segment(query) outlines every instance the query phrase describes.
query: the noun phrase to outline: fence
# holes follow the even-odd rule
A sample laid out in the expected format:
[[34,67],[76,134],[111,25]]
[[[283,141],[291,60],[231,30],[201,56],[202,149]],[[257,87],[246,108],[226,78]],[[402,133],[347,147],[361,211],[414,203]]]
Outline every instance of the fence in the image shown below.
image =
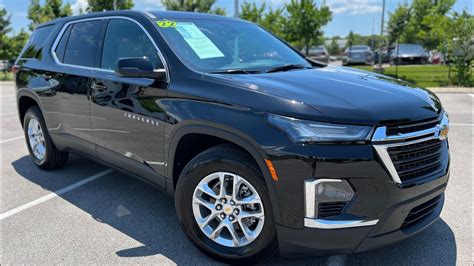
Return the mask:
[[[454,85],[458,77],[457,72],[459,66],[454,64],[454,61],[462,57],[468,57],[472,58],[474,53],[474,47],[467,55],[459,50],[449,57],[444,53],[439,51],[426,49],[420,44],[403,44],[398,42],[387,48],[373,50],[369,45],[357,45],[349,43],[342,56],[342,65],[346,65],[360,69],[371,71],[382,70],[383,74],[408,81],[423,87],[436,87]],[[472,80],[467,84],[473,84],[473,65],[467,66],[466,78]]]

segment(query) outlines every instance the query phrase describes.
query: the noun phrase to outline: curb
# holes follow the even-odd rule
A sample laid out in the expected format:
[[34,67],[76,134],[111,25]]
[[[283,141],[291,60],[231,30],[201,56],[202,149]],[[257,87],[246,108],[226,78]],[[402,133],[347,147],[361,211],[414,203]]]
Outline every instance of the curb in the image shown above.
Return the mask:
[[474,88],[472,87],[435,87],[433,88],[426,88],[429,90],[435,93],[474,93]]

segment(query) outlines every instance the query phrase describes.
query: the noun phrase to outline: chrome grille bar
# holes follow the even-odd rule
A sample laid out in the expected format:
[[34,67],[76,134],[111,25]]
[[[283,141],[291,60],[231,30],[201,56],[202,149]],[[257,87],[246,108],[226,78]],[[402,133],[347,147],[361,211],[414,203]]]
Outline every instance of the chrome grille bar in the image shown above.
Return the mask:
[[388,148],[392,147],[403,146],[422,142],[434,139],[445,140],[449,129],[449,120],[447,114],[444,113],[440,122],[435,127],[419,131],[394,135],[387,135],[387,127],[383,126],[376,129],[372,138],[372,142],[376,151],[390,175],[393,181],[398,184],[403,183],[388,152]]

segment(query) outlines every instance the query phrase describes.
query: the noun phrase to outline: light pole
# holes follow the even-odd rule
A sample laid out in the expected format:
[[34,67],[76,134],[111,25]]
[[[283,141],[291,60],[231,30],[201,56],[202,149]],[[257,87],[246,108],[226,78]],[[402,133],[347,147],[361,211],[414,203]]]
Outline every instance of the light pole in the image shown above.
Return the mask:
[[385,6],[385,0],[383,0],[382,12],[381,25],[381,31],[380,33],[382,41],[380,45],[379,51],[378,55],[379,54],[378,58],[379,60],[378,68],[380,72],[383,72],[382,63],[382,50],[384,43],[383,39],[384,31],[384,24]]
[[237,18],[239,17],[239,0],[234,0],[234,17]]
[[113,10],[117,10],[117,0],[113,0]]

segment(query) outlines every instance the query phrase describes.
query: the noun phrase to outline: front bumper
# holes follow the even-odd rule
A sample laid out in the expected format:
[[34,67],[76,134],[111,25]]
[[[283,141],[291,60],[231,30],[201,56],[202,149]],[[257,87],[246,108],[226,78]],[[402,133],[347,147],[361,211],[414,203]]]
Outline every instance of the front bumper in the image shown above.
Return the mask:
[[[282,223],[277,224],[277,232],[281,255],[289,256],[345,254],[363,251],[387,245],[410,237],[428,226],[438,218],[443,206],[444,193],[449,177],[449,163],[445,162],[446,166],[445,171],[417,181],[412,185],[406,187],[396,183],[384,166],[373,145],[295,145],[274,149],[267,151],[279,176],[279,181],[274,183]],[[354,197],[344,209],[343,215],[336,217],[329,217],[322,220],[308,219],[305,210],[305,199],[304,182],[318,179],[341,179],[349,182],[354,191]],[[441,197],[439,203],[430,214],[407,226],[403,225],[411,210],[437,197]],[[443,157],[448,162],[449,156]]]
[[[324,229],[308,228],[298,229],[277,225],[277,232],[281,255],[288,257],[313,256],[323,256],[339,254],[348,254],[370,250],[389,245],[406,239],[416,234],[426,228],[437,220],[443,207],[444,199],[444,192],[448,175],[439,179],[441,184],[432,190],[404,201],[396,203],[388,208],[375,225],[345,228],[341,229]],[[439,203],[431,213],[415,223],[408,226],[403,226],[403,222],[411,210],[436,197],[441,197]]]

